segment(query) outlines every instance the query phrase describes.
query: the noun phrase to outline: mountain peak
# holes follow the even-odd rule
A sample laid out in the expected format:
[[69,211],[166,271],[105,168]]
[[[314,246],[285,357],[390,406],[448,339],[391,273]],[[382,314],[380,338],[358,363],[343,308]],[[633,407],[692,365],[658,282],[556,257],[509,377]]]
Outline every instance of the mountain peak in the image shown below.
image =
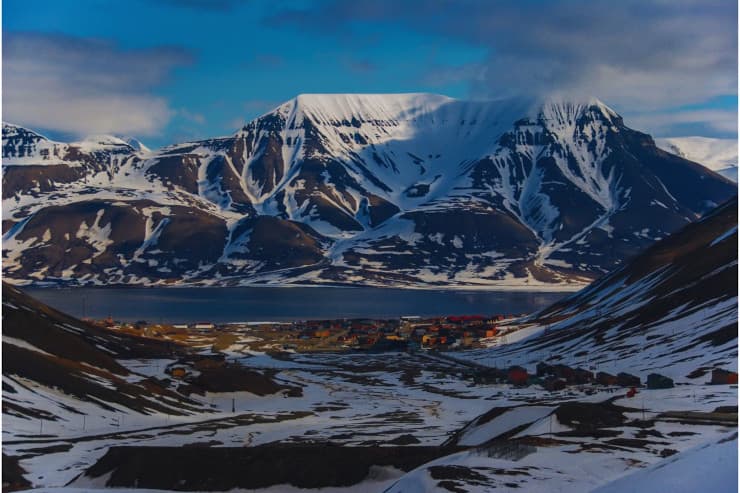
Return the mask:
[[405,106],[427,104],[438,104],[451,101],[455,101],[455,99],[442,95],[430,93],[303,93],[298,95],[292,100],[299,105],[312,107],[319,106],[337,106],[362,107],[370,104],[374,104],[382,106],[395,105],[403,105]]
[[22,136],[36,140],[51,140],[36,131],[27,128],[21,125],[16,124],[7,122],[2,122],[2,133],[3,139],[7,139]]
[[388,121],[409,119],[424,113],[429,113],[436,110],[441,106],[456,100],[441,95],[424,93],[395,93],[391,94],[300,94],[282,107],[290,107],[292,111],[307,116],[313,121],[322,122],[350,121],[355,120],[363,121],[372,120]]
[[567,121],[572,122],[580,116],[594,111],[599,114],[610,123],[616,123],[621,122],[621,116],[610,107],[596,97],[590,96],[585,97],[555,93],[551,94],[538,96],[531,99],[530,116],[534,118],[543,118],[546,120]]
[[277,114],[299,126],[305,116],[314,123],[335,125],[342,122],[383,122],[416,121],[427,116],[429,121],[449,121],[456,117],[468,121],[473,120],[490,124],[510,119],[509,124],[523,117],[572,122],[584,113],[596,110],[607,122],[616,123],[622,119],[616,112],[596,97],[581,97],[559,94],[491,99],[456,99],[443,95],[430,93],[305,93],[296,96],[263,115],[258,119]]
[[83,143],[96,145],[113,145],[117,146],[124,145],[128,145],[126,141],[118,137],[112,135],[104,134],[97,134],[86,136],[81,142]]
[[133,137],[121,137],[127,144],[135,150],[146,153],[151,152],[151,149],[141,142],[140,140]]
[[73,143],[81,147],[96,148],[102,147],[105,148],[111,147],[116,148],[126,147],[131,149],[134,151],[147,152],[151,152],[150,149],[137,139],[132,137],[111,135],[107,134],[96,134],[85,137],[82,141]]

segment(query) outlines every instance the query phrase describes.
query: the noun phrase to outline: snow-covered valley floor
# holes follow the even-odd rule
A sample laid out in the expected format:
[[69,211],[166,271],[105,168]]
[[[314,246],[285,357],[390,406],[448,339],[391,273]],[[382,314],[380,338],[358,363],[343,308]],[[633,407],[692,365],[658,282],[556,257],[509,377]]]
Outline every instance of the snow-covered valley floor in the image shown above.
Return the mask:
[[[464,376],[468,366],[422,354],[388,353],[343,355],[295,355],[286,360],[259,354],[241,358],[244,365],[274,372],[278,382],[302,388],[302,397],[289,397],[278,394],[260,397],[246,392],[193,395],[201,409],[187,416],[143,415],[121,409],[113,412],[91,403],[82,409],[67,396],[48,389],[24,388],[25,395],[13,395],[14,403],[52,398],[60,409],[69,410],[55,421],[26,418],[5,414],[3,426],[3,454],[20,458],[20,463],[34,487],[49,491],[72,487],[97,488],[105,486],[104,479],[83,474],[113,447],[250,447],[277,442],[301,444],[331,443],[346,446],[440,446],[451,441],[465,447],[407,473],[393,468],[376,468],[363,483],[352,486],[351,491],[490,491],[590,491],[670,459],[678,461],[682,452],[714,445],[737,434],[737,386],[713,386],[694,381],[677,379],[674,389],[642,390],[633,398],[624,398],[625,390],[587,385],[550,393],[538,387],[516,388],[503,384],[474,384]],[[165,360],[122,360],[128,368],[140,374],[164,378]],[[271,485],[263,491],[300,491],[291,485]],[[620,415],[616,422],[599,421],[602,414],[613,416]],[[497,408],[492,419],[474,419]],[[616,482],[610,491],[625,491]],[[583,403],[585,411],[573,404]],[[348,491],[340,488],[321,491]]]

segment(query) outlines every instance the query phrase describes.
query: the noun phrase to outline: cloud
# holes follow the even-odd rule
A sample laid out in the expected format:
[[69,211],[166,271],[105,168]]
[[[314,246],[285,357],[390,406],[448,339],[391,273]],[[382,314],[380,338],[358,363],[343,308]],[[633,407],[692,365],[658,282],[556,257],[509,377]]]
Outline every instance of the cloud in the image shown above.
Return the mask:
[[204,114],[192,112],[185,108],[181,108],[176,112],[177,116],[189,122],[201,125],[207,122]]
[[647,131],[657,137],[685,136],[711,134],[729,137],[736,135],[738,118],[737,112],[733,110],[706,109],[702,110],[670,111],[628,114],[625,115],[625,123],[633,128]]
[[657,109],[705,101],[716,95],[737,94],[737,1],[730,0],[593,0],[586,2],[571,0],[503,0],[494,2],[485,0],[376,0],[372,2],[347,2],[343,0],[327,0],[303,9],[284,10],[265,20],[269,25],[286,26],[342,37],[346,42],[362,23],[393,23],[420,33],[485,49],[485,59],[466,67],[434,67],[421,76],[422,80],[449,79],[455,71],[462,70],[474,97],[499,97],[520,94],[537,94],[553,92],[595,96],[625,108]]
[[182,49],[165,47],[148,49],[126,50],[102,40],[56,35],[4,32],[3,37],[3,119],[32,127],[79,135],[104,132],[118,134],[155,135],[167,124],[173,113],[166,99],[154,95],[152,91],[167,81],[173,70],[192,62],[192,56]]

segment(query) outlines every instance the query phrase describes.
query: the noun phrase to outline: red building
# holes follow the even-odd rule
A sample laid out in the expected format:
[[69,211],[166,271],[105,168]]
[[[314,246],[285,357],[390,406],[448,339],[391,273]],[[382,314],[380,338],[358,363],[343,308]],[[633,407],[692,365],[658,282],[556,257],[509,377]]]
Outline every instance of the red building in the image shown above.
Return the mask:
[[526,385],[528,377],[527,371],[522,367],[518,366],[514,366],[508,369],[507,379],[508,383],[514,385]]
[[711,384],[738,384],[738,374],[735,372],[729,371],[722,369],[716,369],[712,371]]

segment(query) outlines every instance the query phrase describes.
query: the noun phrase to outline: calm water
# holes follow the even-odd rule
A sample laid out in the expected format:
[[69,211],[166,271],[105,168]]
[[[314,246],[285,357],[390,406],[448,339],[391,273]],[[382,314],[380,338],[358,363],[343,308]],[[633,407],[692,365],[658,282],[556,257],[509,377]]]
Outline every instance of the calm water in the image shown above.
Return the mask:
[[545,307],[568,294],[546,292],[438,291],[368,288],[258,288],[82,288],[60,289],[26,289],[30,295],[64,312],[80,317],[104,318],[111,314],[115,320],[129,321],[144,320],[152,322],[183,322],[210,321],[218,323],[248,321],[270,321],[343,318],[393,318],[406,315],[430,316],[443,315],[479,314],[483,315],[529,313]]

